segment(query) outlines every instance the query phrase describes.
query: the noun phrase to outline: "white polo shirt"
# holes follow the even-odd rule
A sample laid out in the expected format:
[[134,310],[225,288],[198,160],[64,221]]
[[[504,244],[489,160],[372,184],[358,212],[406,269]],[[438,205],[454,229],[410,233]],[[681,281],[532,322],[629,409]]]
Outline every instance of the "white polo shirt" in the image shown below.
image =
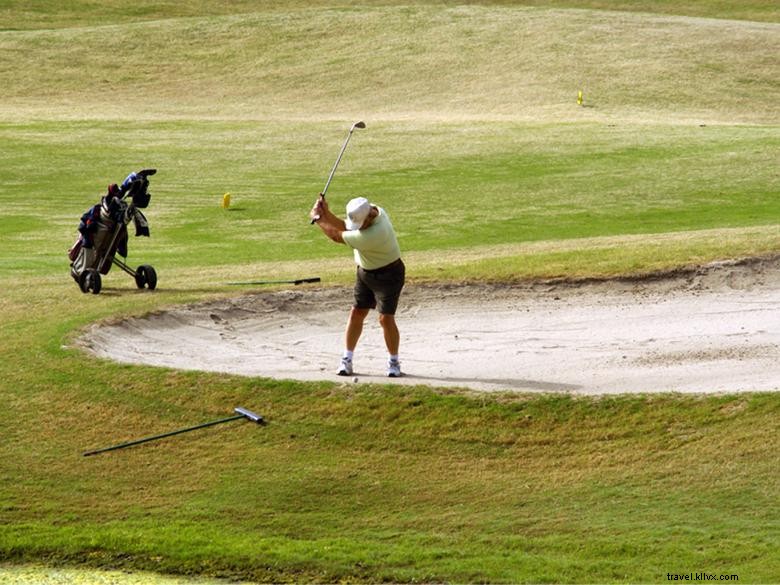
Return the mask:
[[392,263],[401,257],[400,249],[394,229],[387,213],[381,208],[377,207],[379,213],[371,225],[367,229],[345,231],[341,234],[344,242],[354,250],[355,263],[367,270],[374,270]]

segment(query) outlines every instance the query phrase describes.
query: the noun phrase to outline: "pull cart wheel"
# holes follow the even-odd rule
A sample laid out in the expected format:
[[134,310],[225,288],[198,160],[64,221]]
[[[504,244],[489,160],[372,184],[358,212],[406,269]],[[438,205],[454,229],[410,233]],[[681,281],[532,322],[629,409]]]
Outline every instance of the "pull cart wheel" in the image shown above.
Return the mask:
[[135,278],[137,286],[140,289],[147,287],[151,290],[156,289],[157,277],[155,269],[149,265],[142,265],[137,268]]
[[99,294],[102,287],[102,281],[101,276],[97,270],[93,269],[87,269],[79,276],[79,285],[83,293],[93,292],[91,294]]

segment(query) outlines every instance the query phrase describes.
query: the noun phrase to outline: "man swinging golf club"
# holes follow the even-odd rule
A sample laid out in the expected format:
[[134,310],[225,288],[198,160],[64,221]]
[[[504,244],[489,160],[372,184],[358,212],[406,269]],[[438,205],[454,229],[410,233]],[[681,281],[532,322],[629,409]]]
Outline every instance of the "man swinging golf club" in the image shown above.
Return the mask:
[[371,309],[378,308],[379,319],[388,353],[387,376],[392,377],[401,377],[399,354],[400,335],[395,319],[395,314],[405,279],[405,269],[396,235],[388,214],[382,208],[372,204],[364,197],[353,198],[346,206],[346,220],[342,220],[331,212],[322,193],[310,211],[310,217],[332,241],[345,244],[353,250],[357,269],[354,296],[355,301],[348,318],[345,336],[345,348],[337,374],[349,377],[353,372],[353,354],[363,329],[363,323]]

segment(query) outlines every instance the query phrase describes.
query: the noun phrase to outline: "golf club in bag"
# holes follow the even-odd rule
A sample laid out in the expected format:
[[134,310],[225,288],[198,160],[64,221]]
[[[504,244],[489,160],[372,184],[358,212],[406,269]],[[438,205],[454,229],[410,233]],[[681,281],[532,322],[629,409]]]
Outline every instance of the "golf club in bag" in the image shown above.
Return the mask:
[[[345,150],[353,132],[357,128],[365,128],[366,126],[362,120],[353,124],[350,128],[349,132],[336,161],[331,171],[324,188],[320,195],[324,199],[325,195]],[[320,219],[319,215],[310,220],[311,225]]]
[[149,181],[148,177],[157,173],[156,169],[145,169],[130,174],[121,185],[111,184],[99,203],[93,206],[83,214],[78,228],[79,237],[68,252],[71,263],[71,275],[83,292],[98,294],[102,287],[102,276],[108,273],[112,265],[116,265],[135,279],[137,287],[141,289],[147,287],[151,290],[156,288],[157,276],[153,266],[143,264],[134,270],[115,256],[120,255],[126,260],[127,256],[128,233],[127,226],[132,221],[135,226],[135,236],[150,236],[147,220],[140,210],[148,206],[151,196],[148,190]]

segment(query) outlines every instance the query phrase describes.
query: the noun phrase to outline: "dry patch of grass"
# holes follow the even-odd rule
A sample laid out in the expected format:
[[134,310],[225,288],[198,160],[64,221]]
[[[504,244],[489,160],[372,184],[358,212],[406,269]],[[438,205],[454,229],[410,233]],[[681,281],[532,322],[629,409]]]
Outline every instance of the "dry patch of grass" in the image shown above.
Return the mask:
[[[0,113],[5,120],[44,116],[50,119],[294,119],[298,116],[352,116],[395,120],[475,117],[543,120],[645,120],[659,122],[698,120],[703,123],[770,123],[778,119],[777,91],[778,65],[771,57],[779,51],[777,24],[682,18],[646,14],[519,7],[458,6],[446,8],[418,5],[339,10],[319,8],[303,11],[257,13],[112,24],[71,29],[0,33],[0,49],[14,55],[0,71],[7,92]],[[585,91],[585,108],[576,106],[577,90]],[[755,106],[746,110],[742,96],[749,93]]]
[[749,256],[774,253],[780,249],[780,229],[776,226],[759,226],[745,229],[721,229],[674,233],[612,236],[566,240],[533,242],[511,245],[483,246],[408,254],[410,274],[424,280],[458,278],[470,280],[508,279],[513,280],[553,278],[565,276],[573,278],[603,278],[632,273],[632,267],[640,274],[668,270],[687,264],[698,265],[717,260],[736,259]]

